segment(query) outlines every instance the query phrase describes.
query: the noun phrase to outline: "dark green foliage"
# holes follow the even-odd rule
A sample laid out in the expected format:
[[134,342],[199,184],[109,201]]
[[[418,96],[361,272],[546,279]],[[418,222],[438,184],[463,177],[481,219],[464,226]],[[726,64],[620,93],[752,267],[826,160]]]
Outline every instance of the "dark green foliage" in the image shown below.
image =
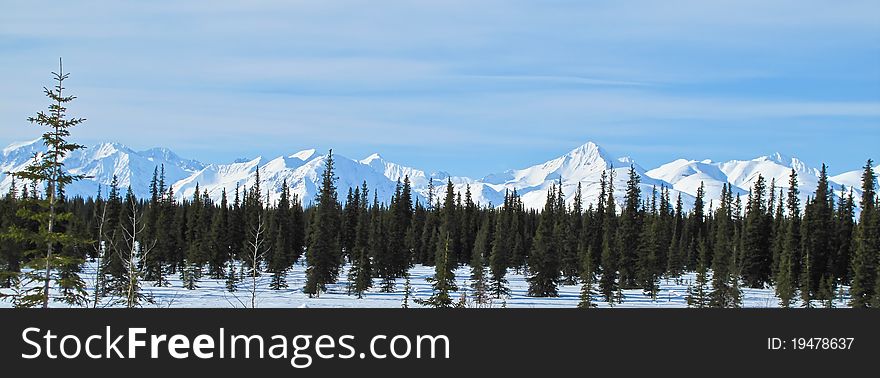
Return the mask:
[[764,178],[759,174],[753,186],[748,202],[742,239],[743,248],[742,269],[742,277],[744,282],[748,287],[757,288],[762,288],[771,282],[771,264],[772,260],[771,249],[772,216],[768,211],[765,200],[766,188]]
[[701,241],[697,248],[698,261],[697,266],[695,282],[688,288],[688,294],[686,298],[688,307],[699,308],[705,308],[710,306],[710,296],[708,273],[709,259],[708,252],[708,248],[705,241]]
[[559,208],[558,194],[556,185],[552,185],[548,193],[547,199],[538,228],[529,258],[529,268],[532,274],[528,279],[529,285],[528,295],[536,297],[555,297],[559,295],[557,289],[560,279],[560,261],[558,240],[561,235],[557,230],[558,220],[564,210]]
[[310,230],[310,241],[307,256],[307,278],[304,290],[310,297],[318,296],[326,290],[326,286],[336,281],[341,261],[341,251],[338,241],[339,219],[339,205],[337,199],[332,151],[332,149],[325,160],[325,167],[322,177],[322,186],[318,195],[318,200]]
[[852,261],[852,269],[851,306],[859,308],[872,307],[878,307],[876,297],[880,296],[880,277],[877,273],[878,261],[878,251],[880,251],[880,211],[877,207],[876,185],[877,179],[872,166],[874,161],[868,160],[864,168],[864,172],[862,176],[862,195],[860,203],[862,210],[860,215],[858,229],[855,236],[855,251]]
[[642,213],[640,207],[641,198],[640,177],[636,172],[634,166],[631,166],[626,188],[625,203],[620,216],[619,227],[617,235],[617,250],[619,258],[618,265],[621,289],[639,288],[636,271],[637,267],[638,250],[641,243],[642,225]]
[[[16,242],[32,244],[33,249],[25,250],[22,265],[34,269],[26,273],[16,273],[16,284],[19,288],[31,286],[10,296],[2,295],[10,298],[16,307],[37,307],[48,308],[50,300],[50,288],[54,282],[63,290],[55,300],[74,305],[83,305],[87,301],[84,283],[75,270],[68,269],[64,277],[52,273],[56,268],[65,271],[65,267],[78,266],[84,261],[74,256],[64,256],[59,250],[75,244],[87,244],[76,236],[63,232],[64,226],[72,218],[72,213],[63,211],[58,207],[62,204],[64,187],[85,177],[66,172],[63,161],[70,153],[86,147],[68,141],[70,130],[84,122],[84,118],[68,118],[66,114],[68,104],[77,97],[63,94],[63,82],[68,78],[59,59],[59,72],[52,72],[56,85],[51,89],[44,87],[44,94],[51,100],[47,112],[41,111],[27,120],[32,124],[44,129],[41,138],[47,149],[42,155],[33,155],[33,163],[22,170],[10,174],[16,178],[33,184],[32,206],[19,208],[15,214],[27,223],[33,222],[39,225],[36,229],[17,226],[14,221],[3,234],[4,239],[10,239]],[[45,196],[37,199],[36,190],[37,185],[45,185]]]
[[353,243],[353,248],[351,256],[351,268],[348,274],[348,279],[350,283],[349,293],[354,293],[358,298],[362,298],[364,293],[372,286],[372,276],[373,270],[370,253],[371,247],[371,230],[374,225],[371,221],[371,211],[367,208],[368,194],[368,188],[366,182],[364,182],[361,189],[354,192],[356,196],[359,196],[357,212],[358,218]]
[[802,230],[803,259],[800,284],[803,298],[816,296],[822,281],[831,274],[830,269],[837,250],[834,244],[834,220],[833,197],[828,183],[825,164],[822,165],[818,185],[814,196],[806,205],[803,219]]
[[564,285],[572,285],[576,284],[582,267],[579,249],[579,245],[581,241],[581,234],[583,226],[583,213],[582,190],[580,183],[579,183],[573,199],[571,212],[566,211],[565,204],[561,206],[562,212],[558,220],[558,226],[561,233],[560,248],[561,256],[560,261]]
[[487,304],[489,297],[489,287],[486,275],[486,267],[484,261],[484,257],[487,253],[486,251],[490,248],[489,239],[490,229],[493,227],[489,217],[486,217],[483,222],[478,231],[473,245],[470,264],[471,268],[471,274],[470,279],[475,303],[479,305]]
[[616,299],[621,299],[617,295],[620,290],[620,286],[617,280],[618,274],[619,259],[616,247],[617,222],[616,207],[613,194],[613,170],[607,182],[606,193],[607,197],[605,204],[604,214],[601,214],[603,224],[602,228],[603,230],[601,260],[601,267],[602,275],[600,281],[600,290],[606,302],[613,304]]
[[[269,230],[273,243],[271,250],[267,254],[267,270],[273,275],[270,284],[270,289],[277,290],[287,287],[285,276],[287,270],[291,268],[296,258],[295,231],[293,228],[290,190],[285,179],[282,184],[281,192],[279,200],[274,210],[271,220]],[[294,195],[293,201],[297,200]]]
[[509,294],[509,290],[507,286],[506,274],[510,264],[511,257],[514,241],[512,236],[516,233],[515,227],[516,207],[515,209],[517,198],[515,193],[505,192],[505,197],[503,206],[497,213],[495,221],[495,227],[489,260],[489,264],[491,276],[490,291],[493,296],[498,299]]
[[451,293],[458,290],[455,282],[454,269],[448,261],[450,240],[449,236],[443,237],[438,232],[434,239],[441,240],[441,242],[437,243],[435,262],[435,275],[426,279],[432,285],[433,293],[428,299],[417,299],[415,303],[436,308],[449,308],[453,307],[453,302]]
[[731,188],[725,184],[722,193],[721,205],[715,213],[716,226],[712,264],[713,273],[712,282],[712,292],[710,296],[710,306],[724,308],[740,306],[741,294],[738,287],[738,277],[735,271],[736,246],[737,242],[735,236],[736,219],[732,196]]
[[653,189],[650,213],[646,215],[643,228],[638,255],[636,276],[639,285],[642,289],[644,294],[656,300],[659,289],[659,277],[662,272],[659,267],[659,256],[664,253],[663,249],[665,245],[664,240],[664,219],[659,216],[656,204],[657,193],[655,188]]

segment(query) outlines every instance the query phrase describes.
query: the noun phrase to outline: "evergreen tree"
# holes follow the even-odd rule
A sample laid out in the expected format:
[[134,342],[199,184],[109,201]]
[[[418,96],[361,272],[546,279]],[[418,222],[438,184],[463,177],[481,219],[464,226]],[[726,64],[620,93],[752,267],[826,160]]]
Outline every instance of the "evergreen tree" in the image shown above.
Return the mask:
[[448,257],[450,253],[449,249],[450,239],[448,235],[442,238],[438,231],[435,239],[443,241],[436,243],[435,270],[435,275],[426,279],[432,286],[433,293],[427,300],[417,299],[415,303],[436,308],[449,308],[453,307],[453,301],[450,293],[458,290],[455,282],[454,269],[449,262]]
[[228,233],[229,226],[228,203],[227,195],[225,189],[221,193],[220,205],[214,212],[212,216],[209,238],[210,251],[209,256],[209,274],[212,279],[219,279],[224,276],[224,269],[226,266],[226,261],[230,258],[231,251]]
[[528,295],[536,297],[558,297],[557,287],[560,279],[560,264],[557,238],[554,232],[557,222],[557,217],[561,217],[557,203],[557,190],[554,183],[549,190],[546,203],[542,213],[529,259],[529,268],[532,274],[528,279],[529,285]]
[[360,198],[358,201],[358,218],[353,247],[352,264],[348,279],[350,283],[350,293],[354,293],[360,299],[363,295],[372,285],[372,266],[370,257],[371,239],[371,229],[372,225],[370,212],[367,207],[368,195],[368,188],[365,180],[360,191]]
[[291,229],[291,219],[290,190],[285,178],[282,183],[281,191],[279,200],[274,210],[274,215],[272,219],[272,228],[270,232],[273,236],[273,247],[268,255],[267,264],[268,271],[273,274],[270,284],[270,289],[275,290],[279,290],[287,287],[285,276],[287,271],[293,265],[295,253],[294,239],[294,235]]
[[705,241],[701,240],[698,246],[698,262],[695,280],[694,284],[688,288],[688,293],[686,300],[688,307],[699,308],[704,308],[709,307],[711,294],[709,288],[708,269],[709,263],[708,248]]
[[680,276],[684,269],[685,251],[687,247],[685,240],[685,218],[682,199],[680,191],[677,196],[674,212],[674,218],[672,221],[672,232],[670,242],[671,243],[668,250],[666,270],[669,276],[676,277]]
[[509,257],[512,246],[512,234],[516,232],[513,228],[514,208],[514,201],[512,195],[506,190],[503,206],[499,211],[495,223],[495,229],[491,245],[492,244],[489,262],[491,277],[490,290],[493,296],[498,299],[509,294],[509,290],[507,286],[506,274],[509,264]]
[[583,265],[581,271],[581,289],[578,308],[593,308],[598,306],[593,301],[593,296],[597,294],[594,292],[595,272],[595,268],[593,264],[592,251],[588,243],[582,243],[581,248],[587,251],[583,252],[581,261]]
[[51,101],[47,112],[41,111],[27,120],[34,125],[48,129],[43,133],[41,139],[47,150],[40,156],[34,154],[34,163],[21,170],[10,175],[25,181],[45,184],[46,191],[43,199],[34,199],[38,207],[34,212],[23,208],[17,212],[21,217],[39,224],[39,230],[35,232],[13,225],[4,236],[17,241],[28,241],[44,248],[45,254],[35,249],[27,252],[27,261],[24,265],[33,269],[23,276],[22,287],[29,287],[21,295],[12,299],[17,307],[37,307],[48,308],[50,300],[50,291],[53,281],[68,288],[58,300],[71,304],[82,304],[86,301],[84,283],[77,273],[72,274],[61,283],[60,277],[53,276],[53,271],[56,267],[68,265],[79,265],[81,261],[55,253],[62,247],[80,242],[57,230],[72,214],[58,211],[59,195],[65,186],[86,177],[81,175],[74,175],[65,171],[64,159],[72,152],[86,148],[81,145],[69,142],[70,130],[86,120],[82,118],[68,118],[66,114],[68,104],[77,97],[63,94],[63,82],[68,78],[59,59],[59,72],[52,73],[56,84],[52,89],[44,88],[44,93]]
[[771,236],[772,224],[768,222],[768,213],[765,200],[765,193],[766,189],[764,178],[759,174],[754,184],[748,201],[743,236],[742,278],[747,286],[753,288],[762,288],[771,282]]
[[638,283],[645,295],[649,296],[655,300],[659,291],[659,276],[662,272],[658,270],[658,259],[661,252],[662,244],[662,233],[663,223],[659,216],[656,204],[657,191],[655,186],[652,192],[651,211],[644,222],[644,228],[639,249],[636,272]]
[[616,206],[614,201],[613,192],[613,169],[608,181],[607,198],[605,204],[605,212],[602,216],[603,220],[603,230],[601,264],[602,276],[600,280],[600,289],[606,302],[613,304],[616,295],[620,290],[620,286],[617,281],[619,261],[616,246],[617,224]]
[[833,268],[831,274],[838,278],[841,284],[847,285],[851,283],[852,246],[853,232],[855,228],[854,216],[855,208],[853,193],[851,189],[845,197],[846,188],[841,186],[841,198],[835,218],[838,244],[837,247],[837,252],[833,259]]
[[322,184],[318,197],[318,202],[311,225],[310,235],[310,242],[307,255],[307,278],[304,292],[311,297],[317,296],[322,292],[326,291],[326,285],[334,283],[338,275],[341,258],[341,252],[338,242],[339,214],[335,181],[332,149],[325,160],[325,168],[322,177]]
[[629,172],[629,177],[626,188],[625,204],[620,216],[620,224],[617,237],[619,259],[618,266],[620,277],[620,284],[622,289],[639,287],[636,272],[638,253],[638,249],[641,243],[642,219],[642,215],[640,209],[641,192],[640,187],[640,177],[636,172],[634,166],[631,165]]
[[[450,179],[447,178],[446,193],[441,212],[442,219],[441,230],[441,235],[446,235],[450,238],[449,245],[450,252],[448,257],[450,266],[456,266],[461,262],[459,258],[461,254],[458,248],[460,241],[458,215],[455,197],[454,187]],[[446,242],[439,241],[442,245]]]
[[[0,233],[0,288],[12,288],[18,280],[21,271],[22,255],[24,250],[26,249],[24,243],[10,238],[4,238]],[[8,191],[0,202],[0,231],[9,229],[16,225],[22,227],[23,221],[15,216],[19,208],[24,201],[18,196],[15,176],[12,176],[10,186]],[[100,191],[98,197],[100,200]]]
[[107,205],[107,220],[106,229],[108,233],[105,246],[104,245],[106,259],[104,261],[105,266],[102,268],[102,272],[109,277],[105,278],[104,290],[104,294],[117,293],[124,289],[125,283],[124,275],[125,269],[123,265],[124,259],[118,256],[111,246],[123,244],[121,226],[124,220],[123,206],[122,197],[119,192],[118,179],[115,174],[111,181]]
[[734,235],[735,219],[731,187],[725,184],[722,190],[720,207],[716,211],[714,219],[716,223],[716,227],[712,263],[713,274],[712,281],[712,292],[710,296],[710,306],[723,308],[730,307],[737,307],[740,296],[739,290],[736,284],[737,278],[735,271],[735,246],[736,240]]
[[795,289],[799,287],[800,278],[802,250],[801,245],[801,224],[800,205],[798,183],[798,176],[796,171],[792,169],[790,176],[786,203],[787,219],[783,245],[777,277],[777,292],[783,306],[788,306],[795,293]]
[[[583,224],[583,214],[582,191],[581,184],[578,182],[578,187],[575,193],[573,200],[571,213],[568,213],[563,202],[561,208],[561,215],[558,220],[565,223],[560,225],[562,234],[561,247],[561,267],[563,278],[563,284],[568,285],[572,285],[576,284],[580,274],[581,266],[581,260],[578,246],[579,246]],[[559,191],[561,192],[561,182]]]
[[[154,170],[150,184],[150,199],[144,215],[144,229],[143,236],[144,240],[157,240],[158,236],[158,227],[159,216],[161,212],[161,201],[164,189],[164,182],[160,192],[160,180],[164,181],[164,164],[162,167],[161,180],[158,167],[154,167]],[[156,251],[154,250],[147,261],[144,261],[145,269],[145,274],[144,279],[147,281],[157,281],[161,273],[161,259],[155,256]]]
[[877,270],[878,262],[878,250],[880,250],[880,215],[876,205],[877,198],[876,193],[876,184],[877,180],[873,165],[873,161],[869,159],[865,165],[862,177],[862,194],[860,204],[861,210],[855,243],[855,251],[852,262],[852,280],[850,305],[855,308],[864,308],[872,305],[871,301],[880,291],[876,291],[878,278]]
[[491,224],[489,217],[486,217],[483,222],[476,235],[471,255],[472,255],[470,263],[471,269],[471,274],[470,279],[475,301],[477,305],[483,305],[488,303],[489,289],[486,277],[486,268],[483,259],[490,244],[488,239],[489,235],[489,231]]
[[801,273],[801,278],[807,282],[801,282],[801,287],[807,289],[809,293],[802,293],[802,297],[811,297],[818,293],[821,282],[829,275],[833,256],[837,253],[832,243],[834,236],[834,220],[833,197],[828,182],[825,165],[823,164],[820,173],[818,184],[814,197],[807,204],[805,208],[803,223],[804,232],[802,233],[803,245],[804,267],[809,267],[809,274]]

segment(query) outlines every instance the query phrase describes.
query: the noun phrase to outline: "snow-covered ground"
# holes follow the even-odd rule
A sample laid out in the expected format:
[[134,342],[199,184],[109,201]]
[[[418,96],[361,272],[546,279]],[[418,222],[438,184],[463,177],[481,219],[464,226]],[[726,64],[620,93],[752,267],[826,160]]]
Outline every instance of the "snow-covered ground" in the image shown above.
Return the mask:
[[[317,298],[310,298],[301,291],[305,281],[305,265],[297,264],[287,276],[288,289],[270,290],[268,286],[271,276],[265,273],[257,279],[256,302],[258,308],[288,308],[307,307],[312,308],[377,307],[392,308],[401,307],[404,296],[404,281],[399,279],[394,293],[383,293],[378,291],[379,279],[374,280],[374,287],[361,300],[347,293],[347,266],[343,270],[339,283],[328,286],[328,291]],[[227,292],[224,280],[202,279],[197,289],[191,290],[183,288],[178,276],[171,276],[169,287],[154,287],[152,282],[143,282],[143,293],[151,297],[154,303],[146,303],[143,307],[167,308],[171,307],[232,308],[250,307],[251,292],[250,277],[239,283],[236,293]],[[536,298],[527,296],[528,284],[524,276],[511,270],[507,276],[511,293],[510,297],[500,300],[494,300],[490,307],[525,308],[570,308],[578,306],[581,285],[564,285],[559,287],[559,298]],[[624,300],[622,304],[615,304],[615,308],[649,308],[658,307],[675,308],[686,307],[687,286],[694,281],[694,273],[689,273],[678,279],[660,279],[660,292],[656,301],[642,294],[641,290],[623,290]],[[430,284],[425,279],[434,275],[434,268],[419,265],[411,269],[411,297],[409,303],[411,307],[421,307],[412,301],[413,297],[427,299],[432,293]],[[772,288],[760,289],[743,288],[743,307],[759,308],[778,307],[778,301]],[[472,297],[469,287],[469,268],[463,267],[456,271],[456,280],[460,291],[453,295],[457,302],[461,295],[461,289],[467,288],[468,298]],[[86,282],[91,298],[94,279],[94,264],[87,264],[82,275]],[[593,296],[598,307],[610,307],[600,296]],[[835,301],[835,307],[845,307],[848,300],[846,296]],[[119,307],[119,304],[101,303],[97,307]],[[12,307],[8,301],[0,301],[0,307]],[[51,307],[65,307],[63,303],[51,303]],[[801,306],[798,301],[793,306]]]

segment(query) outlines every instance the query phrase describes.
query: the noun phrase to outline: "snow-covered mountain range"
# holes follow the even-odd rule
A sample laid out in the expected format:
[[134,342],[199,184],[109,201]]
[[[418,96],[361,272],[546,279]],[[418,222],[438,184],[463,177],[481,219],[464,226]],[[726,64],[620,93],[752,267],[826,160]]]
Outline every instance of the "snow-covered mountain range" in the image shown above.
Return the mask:
[[[491,174],[478,179],[454,176],[445,172],[430,173],[388,161],[375,153],[359,161],[335,154],[335,172],[340,199],[344,200],[348,188],[358,186],[365,180],[371,191],[375,190],[380,201],[387,201],[394,192],[396,182],[408,176],[418,199],[424,204],[432,181],[435,198],[442,197],[447,180],[451,180],[456,190],[463,194],[469,186],[474,201],[487,206],[502,204],[505,191],[516,189],[526,207],[539,209],[543,206],[550,186],[561,181],[563,192],[570,204],[580,182],[586,204],[595,203],[599,195],[599,180],[603,171],[613,170],[615,194],[618,203],[622,203],[629,167],[633,166],[640,176],[643,196],[650,196],[652,188],[669,187],[673,200],[680,193],[685,207],[690,209],[700,183],[705,184],[707,201],[718,198],[724,183],[732,184],[736,193],[746,195],[759,174],[766,178],[768,184],[775,178],[778,190],[787,187],[789,174],[793,167],[798,173],[802,204],[815,191],[820,170],[794,157],[787,157],[777,153],[751,159],[720,162],[679,159],[647,171],[631,158],[613,156],[595,143],[588,142],[555,159],[529,167]],[[314,202],[327,156],[310,149],[274,158],[241,159],[228,164],[209,164],[182,158],[165,148],[136,151],[118,143],[104,143],[73,153],[64,160],[70,173],[83,174],[91,177],[67,188],[67,195],[94,196],[101,185],[106,189],[115,174],[122,189],[130,186],[137,197],[147,197],[153,172],[156,167],[164,164],[166,179],[178,198],[191,198],[197,186],[215,199],[219,199],[224,188],[231,196],[237,184],[247,188],[252,185],[259,167],[261,189],[267,192],[271,200],[278,199],[283,181],[287,182],[305,204]],[[46,150],[39,140],[12,144],[3,149],[0,159],[0,172],[18,171],[32,162],[33,154]],[[861,169],[829,177],[837,194],[842,186],[854,187],[856,199],[859,195]],[[0,193],[8,191],[12,179],[7,175],[0,173]]]

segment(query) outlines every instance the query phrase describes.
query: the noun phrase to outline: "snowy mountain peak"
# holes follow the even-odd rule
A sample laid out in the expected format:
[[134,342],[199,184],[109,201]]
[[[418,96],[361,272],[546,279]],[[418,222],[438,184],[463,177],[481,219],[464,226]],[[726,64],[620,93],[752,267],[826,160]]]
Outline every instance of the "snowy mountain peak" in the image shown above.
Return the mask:
[[570,151],[567,155],[570,156],[581,156],[604,155],[608,154],[597,144],[591,141],[587,142],[577,147]]
[[291,158],[295,158],[299,159],[303,161],[307,161],[315,155],[316,151],[315,149],[306,149],[293,154],[288,157]]
[[93,156],[100,157],[106,157],[116,153],[125,153],[134,152],[129,148],[121,143],[109,142],[105,142],[97,145],[91,148],[87,148]]
[[[377,191],[381,202],[389,200],[398,180],[409,177],[415,196],[424,204],[431,182],[434,187],[433,198],[442,198],[448,180],[452,182],[453,190],[463,193],[470,188],[474,201],[484,205],[501,205],[505,190],[518,190],[526,207],[540,209],[546,200],[547,192],[552,185],[561,182],[566,201],[570,203],[579,184],[583,189],[584,203],[596,203],[600,190],[599,181],[603,173],[613,168],[614,194],[618,202],[622,201],[630,164],[634,165],[640,177],[643,196],[650,196],[652,187],[671,187],[673,198],[681,192],[686,207],[693,203],[693,197],[700,186],[704,187],[707,200],[717,199],[724,185],[730,185],[736,194],[747,194],[759,175],[769,182],[775,179],[777,187],[785,187],[793,167],[798,173],[802,203],[816,188],[819,170],[796,158],[776,153],[749,160],[718,161],[678,159],[648,171],[639,166],[632,157],[615,157],[594,142],[587,142],[560,156],[532,166],[488,175],[478,180],[453,175],[442,170],[428,175],[425,171],[385,160],[380,154],[375,153],[359,161],[337,155],[336,175],[339,194],[366,181],[371,191]],[[68,195],[93,196],[100,185],[105,188],[116,175],[121,189],[130,186],[137,197],[149,196],[149,182],[156,167],[164,165],[167,183],[171,185],[177,198],[190,198],[197,184],[217,200],[222,192],[233,193],[237,186],[246,188],[253,184],[259,166],[261,188],[270,192],[270,199],[276,199],[285,180],[305,204],[313,201],[319,187],[327,155],[317,155],[315,148],[272,159],[256,158],[240,159],[228,164],[205,164],[198,161],[181,158],[166,148],[154,148],[142,151],[135,151],[120,143],[103,143],[75,152],[65,158],[65,164],[71,173],[91,176],[68,187]],[[31,162],[32,154],[45,151],[45,146],[38,140],[7,145],[0,157],[0,172],[23,170]],[[843,184],[854,188],[858,200],[861,169],[830,177],[835,191]],[[7,191],[12,178],[0,173],[0,193]]]
[[29,149],[31,150],[36,149],[40,149],[44,148],[40,138],[28,141],[12,143],[3,149],[2,153],[5,156],[18,152],[24,149]]
[[384,162],[384,158],[378,153],[374,153],[359,161],[363,164],[365,164],[369,165],[373,162],[375,161]]
[[782,164],[788,164],[792,159],[789,157],[779,152],[775,152],[773,153],[762,157],[762,158]]

